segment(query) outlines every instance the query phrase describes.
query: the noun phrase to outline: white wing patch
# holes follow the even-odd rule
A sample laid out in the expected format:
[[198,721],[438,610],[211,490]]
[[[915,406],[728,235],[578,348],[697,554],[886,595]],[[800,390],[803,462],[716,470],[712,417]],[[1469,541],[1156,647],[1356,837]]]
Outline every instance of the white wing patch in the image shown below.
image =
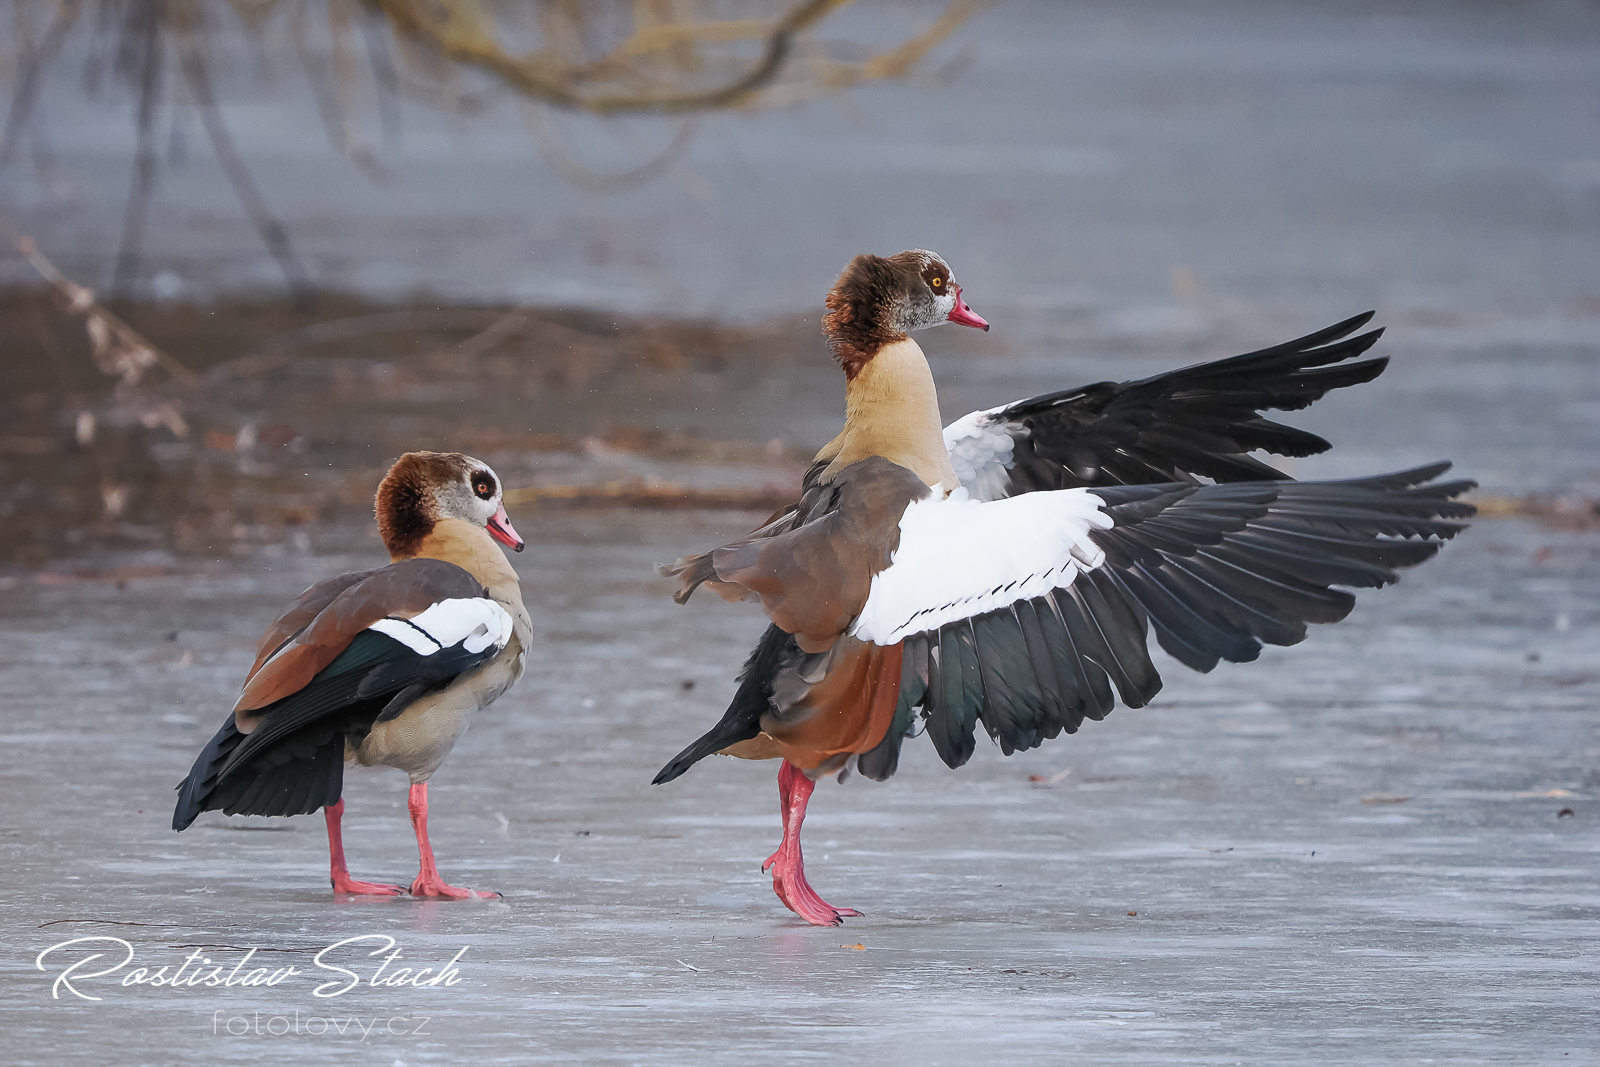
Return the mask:
[[1101,566],[1105,556],[1089,537],[1090,529],[1110,529],[1114,522],[1102,512],[1102,498],[1082,489],[1030,493],[1014,498],[984,502],[972,500],[963,489],[942,500],[936,495],[908,505],[900,522],[901,540],[889,567],[874,577],[868,599],[851,630],[851,635],[884,647],[956,620],[975,616],[1070,585],[1081,572]]
[[367,628],[382,633],[404,644],[425,657],[461,642],[469,653],[477,653],[491,645],[501,649],[508,643],[513,627],[511,616],[495,601],[481,597],[449,599],[437,602],[410,619],[386,617]]
[[1028,433],[1025,427],[994,418],[1004,407],[970,413],[943,429],[944,441],[953,469],[974,500],[988,501],[1002,499],[1013,461],[1014,435]]

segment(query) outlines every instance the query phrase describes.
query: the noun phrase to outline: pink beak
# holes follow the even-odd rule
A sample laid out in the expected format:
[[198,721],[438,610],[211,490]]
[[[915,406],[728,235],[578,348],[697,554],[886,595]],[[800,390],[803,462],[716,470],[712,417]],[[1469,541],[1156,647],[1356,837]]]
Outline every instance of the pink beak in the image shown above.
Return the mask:
[[523,550],[525,543],[514,529],[502,503],[496,512],[486,524],[486,528],[492,538],[518,552]]
[[979,328],[987,332],[990,328],[989,324],[966,305],[961,295],[962,289],[958,286],[954,286],[955,294],[955,304],[947,318],[950,322],[971,327]]

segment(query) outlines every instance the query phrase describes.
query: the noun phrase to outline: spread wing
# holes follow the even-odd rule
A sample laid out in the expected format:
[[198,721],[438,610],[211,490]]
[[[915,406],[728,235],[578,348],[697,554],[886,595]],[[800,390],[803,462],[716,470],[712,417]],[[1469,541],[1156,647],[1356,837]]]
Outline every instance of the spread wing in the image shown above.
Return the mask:
[[919,501],[906,508],[893,565],[879,573],[850,637],[871,644],[903,647],[895,720],[877,747],[859,756],[861,773],[881,779],[894,772],[899,744],[920,708],[936,750],[948,766],[959,766],[971,756],[978,722],[1009,754],[1106,716],[1118,695],[1130,707],[1144,706],[1161,687],[1146,646],[1148,627],[1168,652],[1195,670],[1208,671],[1220,660],[1253,661],[1264,644],[1291,645],[1305,638],[1307,624],[1339,621],[1353,608],[1354,595],[1333,586],[1378,587],[1397,580],[1396,569],[1424,562],[1461,529],[1475,509],[1455,501],[1473,482],[1433,483],[1448,463],[1380,477],[1336,482],[1275,481],[1201,486],[1183,483],[1052,491],[985,503],[958,498]]
[[1331,447],[1323,438],[1262,418],[1264,410],[1301,410],[1332,389],[1368,382],[1385,370],[1387,357],[1348,362],[1367,351],[1382,334],[1381,328],[1349,337],[1373,318],[1371,311],[1307,336],[1271,348],[1126,383],[1105,382],[1039,396],[994,409],[969,413],[943,431],[953,467],[975,500],[992,500],[1031,492],[1083,487],[1209,480],[1227,482],[1285,479],[1284,473],[1246,454],[1257,449],[1294,458],[1317,454]]
[[[759,592],[774,622],[745,667],[738,693],[721,722],[662,769],[656,782],[672,780],[703,756],[764,733],[788,759],[809,770],[830,769],[856,754],[861,773],[882,780],[895,772],[900,744],[920,714],[941,758],[954,768],[971,757],[978,722],[1009,755],[1108,714],[1118,696],[1128,707],[1144,706],[1162,686],[1146,647],[1150,628],[1166,651],[1195,670],[1256,659],[1263,644],[1291,645],[1305,638],[1308,624],[1340,621],[1353,608],[1354,596],[1342,588],[1380,587],[1397,579],[1397,569],[1422,563],[1464,527],[1474,508],[1454,502],[1473,482],[1435,482],[1448,463],[1385,476],[1336,482],[1267,481],[1211,485],[1183,483],[1045,491],[990,502],[907,493],[899,499],[897,529],[871,534],[889,555],[852,568],[826,556],[848,550],[849,487],[822,517],[776,537],[737,544],[702,557],[716,580]],[[805,573],[848,573],[849,596],[831,600],[826,619],[859,603],[850,625],[823,644],[802,639],[782,597],[791,587],[783,560],[764,557],[767,544],[782,544],[784,555],[808,535]]]
[[[455,565],[435,560],[409,560],[356,576],[325,601],[325,605],[254,669],[236,708],[198,758],[180,789],[173,828],[185,829],[201,811],[221,809],[230,814],[290,815],[313,811],[339,799],[346,736],[360,738],[374,723],[396,716],[422,694],[443,687],[505,648],[513,628],[510,617],[470,574]],[[306,611],[319,587],[312,587],[272,626],[263,647]]]

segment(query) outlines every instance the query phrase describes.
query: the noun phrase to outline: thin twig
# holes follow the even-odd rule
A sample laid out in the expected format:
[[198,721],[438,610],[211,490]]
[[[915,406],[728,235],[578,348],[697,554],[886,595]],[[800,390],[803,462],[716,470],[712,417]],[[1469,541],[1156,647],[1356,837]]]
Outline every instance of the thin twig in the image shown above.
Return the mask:
[[130,20],[138,20],[139,50],[138,65],[139,97],[136,123],[137,137],[136,158],[127,203],[124,210],[123,231],[115,266],[111,291],[113,299],[129,297],[137,274],[145,222],[156,173],[155,122],[161,85],[162,48],[161,25],[161,4],[150,3],[138,5],[130,11]]
[[851,0],[805,0],[772,25],[761,59],[748,71],[725,86],[705,91],[654,96],[622,95],[584,96],[573,92],[530,63],[505,54],[481,26],[464,27],[457,19],[430,17],[433,11],[408,0],[379,0],[397,31],[427,42],[454,61],[478,67],[500,78],[518,91],[557,106],[604,115],[630,113],[675,114],[740,106],[774,80],[789,56],[795,36],[837,8],[846,5]]
[[238,198],[283,273],[295,306],[301,310],[308,310],[314,302],[309,275],[293,250],[286,228],[274,217],[237,149],[223,120],[214,94],[209,71],[192,25],[181,25],[177,32],[180,45],[181,64],[192,95],[216,155]]
[[358,18],[366,44],[369,64],[375,81],[378,112],[385,146],[392,149],[398,145],[401,135],[401,119],[397,101],[400,93],[399,77],[387,44],[379,30],[383,17],[368,5],[363,5]]
[[682,120],[669,144],[656,156],[637,167],[620,173],[599,173],[590,170],[570,157],[556,141],[545,121],[542,104],[529,101],[523,108],[524,125],[554,169],[575,186],[592,192],[613,193],[632,191],[665,173],[678,161],[692,144],[698,129],[698,123],[692,119]]
[[997,0],[953,0],[929,28],[890,51],[867,61],[860,69],[862,79],[896,78],[905,76],[913,65],[921,60],[936,45],[976,13],[994,4]]
[[[360,143],[352,133],[346,118],[348,107],[341,91],[347,74],[337,55],[331,73],[308,39],[306,25],[309,15],[304,7],[295,11],[294,26],[294,41],[329,144],[375,184],[387,184],[394,178],[366,145]],[[329,29],[337,52],[341,52],[340,27],[335,21],[334,8],[329,9]]]
[[41,924],[36,928],[41,929],[60,924],[90,923],[111,925],[172,928],[193,928],[186,924],[161,924],[127,921],[106,920],[95,918],[69,918],[54,920]]
[[516,332],[528,322],[527,315],[522,309],[514,308],[502,315],[482,330],[458,342],[436,350],[429,354],[429,358],[440,356],[449,356],[455,358],[469,358],[474,357],[491,348],[502,339]]
[[319,322],[272,336],[236,358],[211,371],[213,378],[224,379],[269,371],[298,356],[309,347],[335,342],[347,342],[374,334],[404,331],[470,330],[476,333],[493,327],[509,314],[489,308],[439,308],[377,312]]
[[3,137],[0,141],[0,166],[10,160],[18,135],[31,116],[40,79],[44,70],[59,49],[80,13],[80,0],[63,0],[58,4],[52,23],[38,46],[29,50],[13,94]]
[[92,290],[79,285],[63,275],[38,249],[32,238],[18,233],[4,216],[0,216],[0,229],[6,233],[31,266],[64,296],[73,310],[99,319],[126,347],[147,349],[172,376],[186,386],[197,390],[202,387],[201,380],[185,366],[146,338],[97,301]]

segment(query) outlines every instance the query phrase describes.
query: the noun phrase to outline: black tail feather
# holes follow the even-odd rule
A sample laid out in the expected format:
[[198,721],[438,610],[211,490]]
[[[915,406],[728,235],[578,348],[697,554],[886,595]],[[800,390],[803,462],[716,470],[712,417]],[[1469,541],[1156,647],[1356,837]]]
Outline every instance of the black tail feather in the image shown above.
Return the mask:
[[739,676],[740,686],[721,720],[710,730],[681,752],[656,775],[651,784],[664,784],[680,776],[700,759],[742,741],[756,737],[760,732],[760,718],[769,711],[772,703],[774,680],[784,664],[801,655],[793,636],[774,625],[769,625],[757,647],[751,654]]
[[206,803],[216,784],[217,773],[245,737],[236,729],[234,716],[230,713],[221,728],[199,755],[186,779],[179,784],[180,796],[173,815],[172,827],[176,832],[186,829],[202,811],[212,810]]
[[196,762],[189,775],[179,786],[180,795],[172,821],[173,830],[183,831],[204,811],[220,810],[229,815],[288,816],[311,813],[338,802],[342,792],[345,745],[345,732],[333,725],[307,729],[280,742],[245,765],[231,768],[225,777],[220,772],[245,738],[236,728],[231,714]]
[[496,653],[493,645],[472,653],[461,644],[424,656],[383,633],[369,630],[359,633],[337,657],[301,689],[260,710],[256,728],[247,735],[237,730],[232,713],[202,752],[183,783],[173,817],[173,829],[183,831],[203,811],[275,816],[307,814],[337,802],[341,795],[346,739],[358,744],[376,722],[395,717],[422,694],[441,688]]

